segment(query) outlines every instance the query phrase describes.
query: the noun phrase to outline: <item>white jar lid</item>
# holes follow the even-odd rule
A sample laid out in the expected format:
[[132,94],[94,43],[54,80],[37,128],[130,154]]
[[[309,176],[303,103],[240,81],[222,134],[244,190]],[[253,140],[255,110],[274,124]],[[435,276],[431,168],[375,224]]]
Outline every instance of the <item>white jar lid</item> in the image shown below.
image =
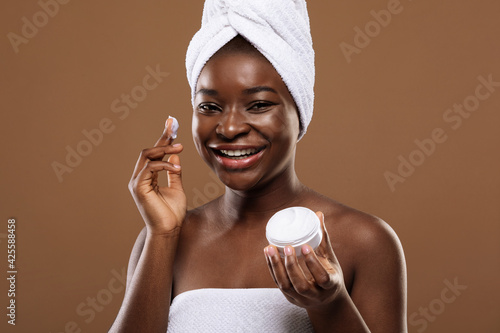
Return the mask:
[[310,209],[303,207],[291,207],[282,210],[274,214],[270,219],[266,227],[266,237],[271,245],[275,245],[282,255],[282,250],[287,244],[295,248],[297,255],[300,255],[300,247],[305,244],[309,244],[314,249],[319,245],[322,239],[322,233],[320,221],[316,214]]

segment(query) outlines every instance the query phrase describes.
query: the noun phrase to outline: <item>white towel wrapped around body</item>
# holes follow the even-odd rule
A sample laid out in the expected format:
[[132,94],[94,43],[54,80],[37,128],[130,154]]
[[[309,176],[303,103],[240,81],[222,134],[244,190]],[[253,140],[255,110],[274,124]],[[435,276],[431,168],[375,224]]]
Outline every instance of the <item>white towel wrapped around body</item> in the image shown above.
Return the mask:
[[192,92],[192,103],[194,99],[197,80],[206,62],[221,48],[238,34],[246,39],[267,58],[280,75],[290,92],[298,108],[302,128],[299,139],[304,135],[311,120],[313,112],[315,71],[314,60],[314,54],[308,14],[305,0],[206,0],[204,8],[201,28],[194,36],[188,48],[186,59],[187,76]]
[[170,308],[168,333],[194,333],[198,332],[209,333],[241,333],[245,332],[260,333],[268,332],[277,333],[303,333],[314,332],[308,316],[306,310],[292,304],[287,300],[278,288],[253,288],[251,289],[200,289],[188,291],[175,296]]

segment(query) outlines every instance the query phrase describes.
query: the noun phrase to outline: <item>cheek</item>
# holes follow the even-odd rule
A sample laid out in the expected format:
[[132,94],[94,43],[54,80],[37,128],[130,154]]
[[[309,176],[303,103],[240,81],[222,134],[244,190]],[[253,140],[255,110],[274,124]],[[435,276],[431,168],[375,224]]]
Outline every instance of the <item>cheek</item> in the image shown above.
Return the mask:
[[193,113],[192,118],[192,132],[193,140],[197,141],[198,135],[199,119],[196,114],[197,113]]
[[298,117],[294,109],[292,113],[291,111],[285,112],[279,112],[271,114],[267,114],[260,120],[261,126],[261,133],[270,141],[277,141],[275,140],[284,141],[289,141],[293,142],[297,140],[299,132],[299,122]]
[[192,133],[193,141],[198,152],[202,157],[203,155],[203,148],[204,144],[203,143],[205,139],[204,137],[203,124],[200,120],[198,115],[195,113],[193,113],[192,122]]

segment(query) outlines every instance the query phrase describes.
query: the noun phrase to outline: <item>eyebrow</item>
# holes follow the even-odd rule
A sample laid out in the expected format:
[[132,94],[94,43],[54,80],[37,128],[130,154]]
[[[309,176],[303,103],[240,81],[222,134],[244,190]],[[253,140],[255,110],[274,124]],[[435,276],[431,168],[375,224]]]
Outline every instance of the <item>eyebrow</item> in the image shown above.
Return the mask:
[[[274,89],[270,87],[266,86],[256,86],[258,87],[254,87],[243,90],[244,95],[250,95],[265,91],[270,92],[277,94],[279,93]],[[196,95],[201,94],[211,96],[217,96],[218,94],[217,90],[212,89],[200,88],[196,93]]]
[[218,94],[218,92],[217,91],[213,89],[209,89],[201,88],[196,93],[196,95],[201,94],[211,96],[217,96]]
[[258,86],[253,88],[245,89],[243,92],[244,94],[249,95],[265,91],[270,92],[277,94],[278,94],[276,90],[270,87],[266,86]]

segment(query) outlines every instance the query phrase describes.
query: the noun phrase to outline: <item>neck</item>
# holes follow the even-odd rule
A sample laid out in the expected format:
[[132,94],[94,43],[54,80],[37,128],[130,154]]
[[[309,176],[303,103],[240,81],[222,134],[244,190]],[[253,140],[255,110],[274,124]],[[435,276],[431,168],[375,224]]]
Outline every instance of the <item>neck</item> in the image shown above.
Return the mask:
[[220,201],[220,209],[224,216],[228,217],[230,221],[238,221],[238,223],[244,223],[246,222],[254,224],[256,220],[267,222],[268,218],[277,211],[290,206],[299,205],[301,196],[308,188],[301,183],[292,166],[292,170],[286,170],[271,182],[257,189],[253,189],[248,191],[236,191],[226,186],[226,191]]

